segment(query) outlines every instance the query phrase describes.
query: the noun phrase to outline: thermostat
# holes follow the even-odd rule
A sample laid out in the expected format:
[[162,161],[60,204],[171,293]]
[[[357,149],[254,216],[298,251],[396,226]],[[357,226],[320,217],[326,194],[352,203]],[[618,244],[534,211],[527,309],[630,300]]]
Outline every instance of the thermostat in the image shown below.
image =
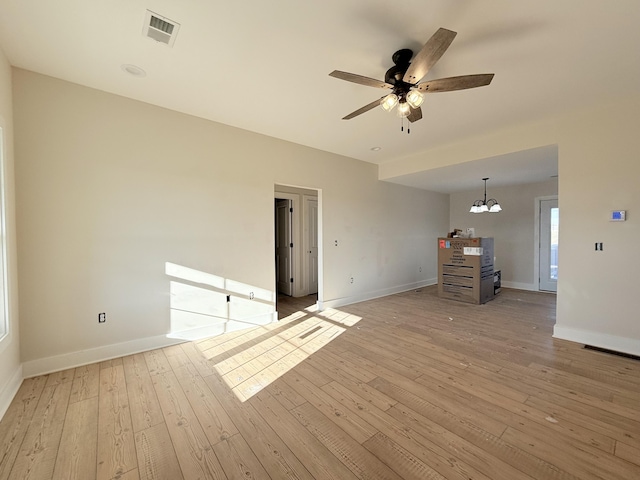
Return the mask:
[[626,211],[622,210],[615,210],[611,212],[610,221],[625,221],[626,219]]

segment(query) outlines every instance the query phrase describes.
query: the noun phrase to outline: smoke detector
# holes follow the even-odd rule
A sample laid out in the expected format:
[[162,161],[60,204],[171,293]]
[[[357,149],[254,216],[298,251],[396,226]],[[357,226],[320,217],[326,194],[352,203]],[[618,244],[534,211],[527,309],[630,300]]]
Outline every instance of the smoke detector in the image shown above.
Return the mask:
[[157,42],[165,44],[172,47],[175,41],[180,25],[176,22],[148,10],[146,12],[143,30],[143,36],[150,38]]

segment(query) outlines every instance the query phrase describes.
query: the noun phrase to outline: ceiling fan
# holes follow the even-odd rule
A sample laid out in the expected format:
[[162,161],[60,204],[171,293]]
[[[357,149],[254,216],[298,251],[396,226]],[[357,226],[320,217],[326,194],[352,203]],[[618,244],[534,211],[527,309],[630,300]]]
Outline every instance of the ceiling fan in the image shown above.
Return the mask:
[[422,119],[421,105],[424,100],[423,93],[431,93],[468,89],[488,85],[492,80],[495,74],[480,74],[450,77],[420,82],[450,46],[457,33],[444,28],[439,28],[437,32],[428,40],[412,61],[413,51],[409,49],[401,49],[393,54],[392,59],[395,65],[386,72],[384,81],[346,72],[336,70],[328,74],[333,77],[363,85],[392,91],[388,94],[345,116],[342,120],[348,120],[380,106],[386,111],[390,111],[398,104],[398,117],[407,118],[410,123]]

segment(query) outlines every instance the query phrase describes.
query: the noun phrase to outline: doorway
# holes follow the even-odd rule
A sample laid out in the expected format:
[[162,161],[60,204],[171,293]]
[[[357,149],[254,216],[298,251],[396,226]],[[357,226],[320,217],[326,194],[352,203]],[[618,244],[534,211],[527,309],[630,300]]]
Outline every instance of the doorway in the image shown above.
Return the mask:
[[293,270],[292,266],[293,258],[293,239],[292,235],[293,219],[293,201],[290,199],[283,199],[275,198],[275,255],[276,287],[277,293],[289,296],[293,296]]
[[276,185],[275,190],[274,217],[276,288],[277,298],[285,300],[291,297],[297,298],[311,296],[314,304],[321,298],[322,282],[321,260],[322,252],[320,239],[321,235],[321,192],[317,190],[295,187]]
[[539,250],[539,291],[557,292],[558,270],[558,252],[559,230],[559,210],[557,197],[553,198],[543,198],[539,199],[539,240],[538,244]]

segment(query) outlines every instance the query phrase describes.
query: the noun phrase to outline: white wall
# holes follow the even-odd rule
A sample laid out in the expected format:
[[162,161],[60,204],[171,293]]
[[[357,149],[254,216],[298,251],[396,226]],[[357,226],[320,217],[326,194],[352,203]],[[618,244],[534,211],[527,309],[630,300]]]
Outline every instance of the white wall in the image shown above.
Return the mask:
[[[523,125],[519,125],[450,145],[381,166],[379,178],[386,179],[409,173],[552,144],[558,144],[560,231],[557,319],[554,335],[560,338],[640,355],[640,323],[637,318],[640,308],[637,275],[640,270],[640,256],[632,249],[640,235],[640,164],[637,157],[640,150],[640,95],[611,104],[587,108]],[[610,211],[615,209],[627,210],[628,220],[623,223],[608,222]],[[594,252],[594,242],[604,242],[604,252]]]
[[4,130],[5,205],[5,219],[8,278],[8,328],[8,335],[0,341],[0,418],[1,418],[22,381],[22,373],[20,360],[18,310],[18,293],[17,270],[15,204],[14,175],[12,88],[11,67],[0,48],[0,125]]
[[535,276],[535,226],[536,222],[535,199],[539,197],[557,195],[558,191],[558,179],[550,179],[550,181],[504,187],[492,187],[489,180],[487,190],[489,198],[496,198],[503,209],[500,213],[469,214],[470,207],[475,200],[484,198],[483,182],[479,182],[478,190],[454,193],[450,197],[450,231],[456,228],[474,227],[476,236],[487,237],[494,237],[494,248],[496,260],[494,268],[501,271],[503,286],[537,291],[538,286]]
[[[276,183],[322,189],[325,304],[337,305],[430,283],[436,279],[435,238],[448,231],[449,196],[377,181],[377,166],[218,124],[18,69],[14,71],[17,197],[20,270],[21,346],[26,376],[99,357],[161,342],[170,327],[169,280],[164,271],[166,261],[273,292],[275,280],[273,198]],[[107,312],[107,323],[98,325],[97,313]]]

